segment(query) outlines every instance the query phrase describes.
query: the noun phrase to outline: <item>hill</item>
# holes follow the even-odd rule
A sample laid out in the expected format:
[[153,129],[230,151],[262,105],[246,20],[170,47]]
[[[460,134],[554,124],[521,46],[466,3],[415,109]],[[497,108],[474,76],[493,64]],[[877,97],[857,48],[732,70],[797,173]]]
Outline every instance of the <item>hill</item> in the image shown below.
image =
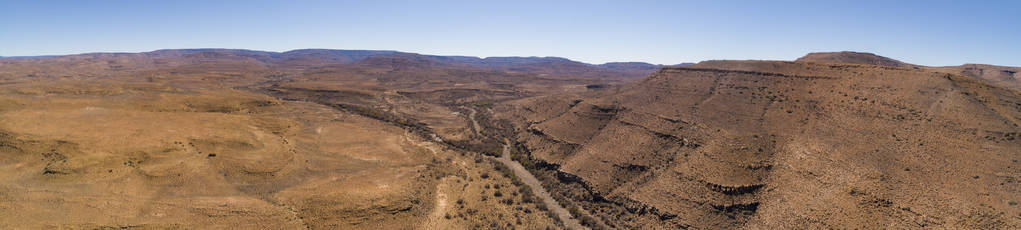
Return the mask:
[[997,66],[993,65],[973,64],[967,64],[959,66],[933,67],[928,67],[928,69],[935,71],[958,74],[968,76],[985,81],[991,84],[1003,87],[1021,92],[1021,74],[1018,74],[1021,68],[1017,67]]
[[797,59],[796,62],[811,62],[834,63],[864,64],[897,67],[912,67],[916,65],[909,64],[893,59],[869,53],[857,52],[844,51],[840,52],[826,52],[810,53],[803,57]]
[[[883,64],[865,65],[818,62],[820,55],[809,55],[811,62],[747,61],[713,61],[682,68],[663,68],[645,79],[622,86],[617,90],[586,94],[571,94],[524,99],[507,105],[505,118],[515,120],[521,160],[527,162],[558,198],[565,201],[589,226],[623,228],[1015,228],[1021,226],[1017,205],[1021,192],[1019,161],[1021,157],[1021,94],[965,76],[907,68],[898,63],[872,57],[850,61]],[[847,54],[835,55],[844,63]]]
[[893,59],[869,53],[842,51],[844,52],[829,52],[811,53],[796,60],[798,62],[835,63],[855,64],[874,65],[907,68],[922,68],[932,71],[957,74],[974,78],[991,84],[1009,89],[1021,91],[1021,77],[1016,74],[1021,68],[1015,67],[1000,66],[977,64],[966,64],[958,66],[953,66],[933,67],[910,64]]

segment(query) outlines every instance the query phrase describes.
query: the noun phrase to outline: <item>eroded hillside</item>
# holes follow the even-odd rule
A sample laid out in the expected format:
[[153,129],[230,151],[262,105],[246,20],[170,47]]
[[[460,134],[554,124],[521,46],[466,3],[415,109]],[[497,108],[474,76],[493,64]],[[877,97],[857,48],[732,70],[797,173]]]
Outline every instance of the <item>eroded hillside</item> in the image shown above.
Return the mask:
[[0,228],[68,228],[72,229],[119,228],[191,229],[198,228],[296,229],[393,229],[564,228],[560,221],[507,167],[484,154],[498,154],[503,142],[484,135],[478,126],[470,126],[468,110],[485,108],[497,101],[553,92],[585,91],[588,84],[610,85],[617,81],[584,76],[508,71],[431,56],[381,51],[302,50],[282,53],[236,50],[166,50],[137,54],[94,54],[52,57],[0,59],[0,203]]
[[964,75],[988,82],[990,84],[1003,87],[1017,91],[1021,91],[1021,74],[1018,74],[1021,68],[1001,66],[974,64],[967,64],[959,66],[935,67],[929,67],[930,70],[936,71]]
[[612,92],[593,95],[562,95],[521,100],[505,108],[518,125],[518,141],[537,174],[542,174],[551,190],[592,226],[616,228],[702,227],[706,228],[1017,228],[1021,222],[1018,203],[1021,195],[1021,136],[1021,96],[1018,92],[992,86],[965,76],[889,66],[758,61],[715,61],[682,68],[665,68],[645,79]]

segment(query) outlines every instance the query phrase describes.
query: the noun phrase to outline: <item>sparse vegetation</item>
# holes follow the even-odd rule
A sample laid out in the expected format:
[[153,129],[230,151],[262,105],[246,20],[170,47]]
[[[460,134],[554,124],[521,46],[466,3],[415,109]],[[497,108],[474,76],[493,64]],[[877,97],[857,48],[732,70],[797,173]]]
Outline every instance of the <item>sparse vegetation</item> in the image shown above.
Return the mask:
[[[1010,228],[1016,225],[1016,180],[1011,172],[1016,165],[1021,98],[1005,86],[993,86],[987,73],[1014,74],[980,66],[955,68],[827,63],[749,61],[707,61],[691,67],[664,67],[647,79],[626,82],[588,73],[538,76],[536,72],[450,65],[440,58],[391,52],[384,56],[361,54],[310,62],[276,53],[252,54],[228,49],[26,59],[0,59],[0,152],[8,183],[0,183],[0,215],[0,225],[12,228],[123,228],[141,224],[143,228],[352,228],[371,226],[385,229],[538,228],[566,225],[554,213],[560,206],[548,206],[516,172],[500,162],[505,139],[511,142],[510,157],[539,179],[545,189],[581,223],[594,229],[647,229],[771,227],[825,228],[837,223],[856,228]],[[936,212],[931,209],[936,201],[958,204],[963,212]],[[82,218],[73,213],[96,213],[87,227],[65,221]],[[826,206],[808,198],[802,193],[824,194]],[[881,221],[857,224],[862,212]],[[151,221],[135,218],[155,213],[168,214]],[[812,221],[792,221],[790,215]],[[861,60],[887,60],[869,56]],[[44,218],[51,213],[62,218]]]

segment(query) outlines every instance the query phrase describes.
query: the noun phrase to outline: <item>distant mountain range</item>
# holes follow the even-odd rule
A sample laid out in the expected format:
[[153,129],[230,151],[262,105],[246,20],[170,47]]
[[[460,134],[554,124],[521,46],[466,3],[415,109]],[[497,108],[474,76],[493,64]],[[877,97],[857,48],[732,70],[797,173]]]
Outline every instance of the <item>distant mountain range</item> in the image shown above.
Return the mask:
[[[335,65],[363,64],[374,65],[391,65],[405,67],[461,67],[539,74],[628,79],[643,77],[665,66],[641,62],[613,62],[602,64],[590,64],[559,57],[491,57],[483,58],[468,56],[448,56],[430,55],[384,50],[342,50],[320,49],[304,49],[281,52],[276,52],[236,49],[166,49],[140,53],[92,53],[58,56],[3,57],[7,60],[46,59],[68,59],[72,60],[91,59],[138,58],[155,60],[164,59],[173,59],[169,62],[184,60],[199,61],[220,61],[231,60],[256,62],[262,65],[280,68],[314,68]],[[674,66],[692,65],[694,63],[682,63]]]
[[[159,67],[203,64],[209,66],[223,67],[232,65],[257,66],[264,68],[293,69],[304,69],[346,65],[363,65],[396,68],[430,68],[439,67],[525,73],[531,74],[625,80],[642,78],[664,67],[678,67],[694,65],[694,63],[682,63],[674,65],[660,65],[641,62],[612,62],[601,64],[590,64],[559,57],[486,57],[429,55],[385,50],[353,50],[305,49],[277,52],[237,49],[211,49],[168,49],[139,53],[95,53],[55,56],[0,57],[0,64],[26,61],[52,64],[57,63],[67,66],[82,68],[107,68],[138,69],[145,66]],[[858,64],[920,69],[965,75],[999,86],[1015,90],[1021,90],[1021,81],[1018,74],[1021,68],[1016,67],[975,64],[935,67],[912,64],[870,53],[843,51],[810,53],[794,62]]]

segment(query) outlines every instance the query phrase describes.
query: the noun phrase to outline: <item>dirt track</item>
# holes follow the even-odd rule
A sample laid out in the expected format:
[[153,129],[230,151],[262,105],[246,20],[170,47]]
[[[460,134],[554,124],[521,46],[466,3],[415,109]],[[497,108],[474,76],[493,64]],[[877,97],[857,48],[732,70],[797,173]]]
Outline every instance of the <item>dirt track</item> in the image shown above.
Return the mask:
[[[567,228],[572,229],[588,229],[583,226],[564,208],[543,188],[541,182],[519,163],[510,158],[510,151],[509,140],[505,140],[501,157],[495,159],[509,168],[522,182],[530,187],[533,193],[537,195],[549,209],[552,212],[562,221]],[[475,131],[479,135],[481,135],[481,127],[475,118],[477,111],[471,108],[468,108],[470,112],[469,117]]]
[[536,195],[543,201],[550,211],[557,215],[567,228],[572,229],[588,229],[583,226],[564,208],[551,196],[549,192],[544,189],[538,179],[533,175],[519,163],[510,158],[510,153],[509,144],[505,144],[502,155],[502,156],[496,159],[512,170],[517,177],[525,184],[529,186]]
[[470,112],[469,116],[473,126],[472,127],[474,131],[475,134],[481,136],[481,131],[480,126],[475,118],[477,111],[474,109],[469,108]]

